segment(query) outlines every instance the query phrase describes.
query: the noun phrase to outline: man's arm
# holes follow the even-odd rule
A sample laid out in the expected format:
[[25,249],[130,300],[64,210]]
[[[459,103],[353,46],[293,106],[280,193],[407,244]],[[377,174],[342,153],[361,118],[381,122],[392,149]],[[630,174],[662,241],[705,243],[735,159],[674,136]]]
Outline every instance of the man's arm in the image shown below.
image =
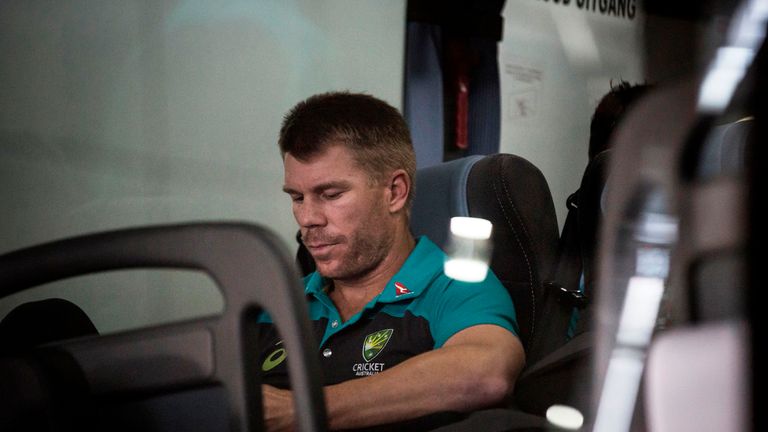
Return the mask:
[[[330,429],[357,428],[406,420],[436,412],[449,411],[467,412],[498,403],[512,393],[514,383],[524,364],[524,352],[519,339],[506,329],[495,325],[476,325],[460,331],[447,340],[443,347],[421,354],[379,374],[324,387]],[[265,412],[268,429],[279,430],[292,424],[293,408],[290,392],[264,386]]]

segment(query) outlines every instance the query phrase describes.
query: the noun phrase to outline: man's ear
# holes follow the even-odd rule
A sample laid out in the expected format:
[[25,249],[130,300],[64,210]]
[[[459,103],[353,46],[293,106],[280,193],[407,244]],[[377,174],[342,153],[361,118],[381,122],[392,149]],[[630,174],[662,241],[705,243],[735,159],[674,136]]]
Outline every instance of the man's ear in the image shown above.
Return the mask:
[[395,170],[390,176],[388,184],[389,196],[389,201],[388,203],[390,212],[393,213],[400,211],[404,208],[409,194],[412,187],[412,181],[406,171],[402,169]]

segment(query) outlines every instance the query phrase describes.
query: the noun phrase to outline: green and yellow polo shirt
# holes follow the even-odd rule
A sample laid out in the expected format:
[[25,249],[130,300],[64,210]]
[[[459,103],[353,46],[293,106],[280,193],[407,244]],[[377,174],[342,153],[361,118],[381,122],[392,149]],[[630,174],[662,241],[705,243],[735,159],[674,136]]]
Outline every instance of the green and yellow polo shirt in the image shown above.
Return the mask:
[[[317,271],[304,278],[310,316],[319,345],[318,352],[325,386],[378,373],[394,366],[413,356],[441,347],[452,336],[462,330],[476,325],[487,324],[499,325],[517,335],[517,326],[513,303],[506,289],[492,272],[482,283],[466,283],[449,278],[443,272],[445,253],[426,237],[420,237],[414,249],[398,272],[387,284],[381,293],[347,321],[343,323],[335,306],[323,288],[328,284]],[[284,350],[269,316],[263,313],[259,320],[262,379],[263,383],[286,389],[289,385]]]

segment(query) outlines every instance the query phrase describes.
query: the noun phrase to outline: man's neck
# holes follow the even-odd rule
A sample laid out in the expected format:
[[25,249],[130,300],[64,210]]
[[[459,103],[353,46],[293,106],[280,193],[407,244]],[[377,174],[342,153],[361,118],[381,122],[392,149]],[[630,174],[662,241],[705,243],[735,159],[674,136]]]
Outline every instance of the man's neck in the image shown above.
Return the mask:
[[334,285],[330,296],[337,308],[343,320],[347,321],[350,317],[359,312],[368,302],[381,293],[387,283],[400,269],[414,248],[416,239],[406,230],[404,235],[400,235],[393,245],[390,251],[378,266],[360,278],[352,280],[333,280]]

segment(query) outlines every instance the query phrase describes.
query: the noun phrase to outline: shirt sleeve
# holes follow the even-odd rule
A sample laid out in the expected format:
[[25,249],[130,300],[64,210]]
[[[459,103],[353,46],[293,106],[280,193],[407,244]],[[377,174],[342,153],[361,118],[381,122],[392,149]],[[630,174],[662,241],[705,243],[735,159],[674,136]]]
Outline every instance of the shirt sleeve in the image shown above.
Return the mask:
[[435,344],[434,348],[439,348],[453,335],[467,328],[477,325],[488,324],[497,325],[508,330],[517,336],[518,328],[514,306],[510,295],[495,275],[489,272],[487,279],[480,283],[470,283],[444,278],[440,288],[430,293],[433,300],[434,315],[430,322],[430,327]]

